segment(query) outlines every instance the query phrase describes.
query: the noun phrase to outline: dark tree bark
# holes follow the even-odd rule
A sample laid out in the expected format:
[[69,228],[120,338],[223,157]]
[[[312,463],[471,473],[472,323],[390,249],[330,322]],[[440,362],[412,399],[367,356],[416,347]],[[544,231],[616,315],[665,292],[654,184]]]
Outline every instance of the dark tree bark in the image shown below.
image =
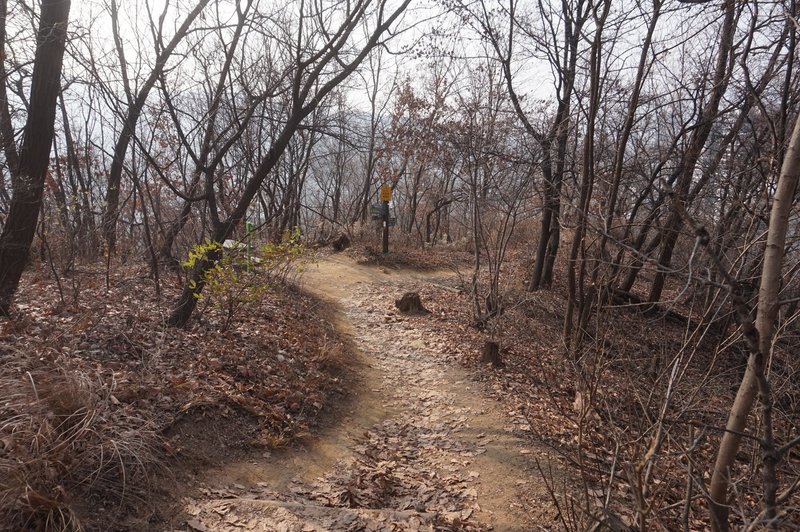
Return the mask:
[[[367,158],[359,202],[356,214],[352,220],[352,224],[359,220],[363,223],[367,223],[369,216],[369,207],[377,161],[375,153],[379,123],[385,104],[379,109],[378,104],[378,96],[381,67],[381,51],[376,51],[377,63],[370,60],[370,71],[373,84],[368,94],[368,98],[370,102],[370,117],[369,140],[367,150]],[[387,97],[386,102],[390,100]]]
[[6,0],[0,0],[0,16],[2,16],[2,21],[0,21],[0,146],[3,149],[7,164],[11,172],[12,184],[16,176],[16,170],[19,166],[19,160],[14,138],[14,131],[8,104],[6,83],[7,73],[5,67],[6,51],[5,53],[6,31],[7,4]]
[[[0,240],[0,314],[7,316],[12,299],[15,293],[28,258],[39,215],[54,133],[54,127],[57,97],[60,91],[60,82],[71,0],[42,0],[41,13],[30,93],[30,109],[24,130],[18,165],[11,173],[15,176],[10,210]],[[4,148],[13,150],[13,138]],[[7,102],[4,101],[2,114],[7,115]]]
[[558,32],[563,28],[562,40],[559,52],[551,55],[551,63],[558,80],[557,111],[547,131],[540,131],[531,123],[514,87],[512,61],[514,50],[514,32],[517,28],[526,31],[516,18],[516,0],[510,0],[508,7],[508,32],[506,42],[501,42],[498,31],[492,26],[491,17],[485,3],[481,2],[479,18],[483,33],[487,36],[502,66],[503,73],[510,99],[516,113],[528,134],[541,146],[542,154],[540,165],[543,177],[543,202],[539,238],[533,268],[528,286],[529,291],[552,285],[554,266],[560,243],[561,192],[565,169],[573,91],[576,75],[579,45],[584,25],[591,13],[591,2],[578,1],[574,6],[562,2],[559,23],[551,21],[552,14],[546,14],[554,41],[559,40]]
[[[225,154],[229,151],[233,144],[230,140],[222,146],[217,145],[221,139],[215,137],[217,122],[221,101],[229,79],[231,67],[252,3],[248,2],[243,10],[237,6],[238,14],[238,22],[230,44],[227,49],[224,63],[217,81],[214,92],[210,101],[206,119],[206,124],[200,151],[195,160],[195,167],[188,190],[188,197],[184,198],[184,203],[178,217],[171,225],[164,237],[158,253],[160,259],[168,264],[177,266],[178,262],[172,257],[172,248],[175,240],[189,220],[193,204],[200,199],[194,197],[204,174],[213,174]],[[238,139],[252,117],[252,113],[248,112],[240,123],[239,129],[232,137]],[[168,107],[175,123],[179,123],[178,113],[174,108],[171,101],[167,100]],[[208,164],[213,148],[217,148],[217,153],[212,162]],[[181,136],[182,142],[191,153],[191,144]],[[261,99],[257,99],[254,105]]]
[[68,247],[69,253],[67,262],[69,270],[74,259],[75,251],[75,231],[74,226],[71,220],[64,184],[65,180],[59,155],[58,150],[57,142],[53,142],[53,153],[55,161],[55,179],[46,180],[45,185],[50,189],[57,207],[59,220],[61,226],[64,231]]
[[710,99],[703,110],[696,128],[692,133],[688,148],[676,172],[678,176],[674,202],[680,202],[682,206],[673,205],[663,230],[662,244],[658,260],[659,266],[650,289],[649,302],[654,303],[659,301],[663,290],[667,272],[671,264],[673,254],[683,223],[680,213],[681,207],[685,208],[696,167],[715,120],[718,116],[720,104],[727,88],[733,61],[731,56],[737,17],[735,3],[730,0],[725,3],[725,17],[720,33],[720,42]]
[[[781,171],[773,198],[760,284],[755,324],[750,322],[750,317],[743,312],[740,318],[746,338],[750,339],[750,351],[747,368],[730,411],[725,431],[720,444],[709,487],[712,531],[727,531],[729,511],[728,491],[731,471],[747,424],[748,417],[759,392],[762,396],[762,407],[764,407],[764,361],[770,357],[780,305],[779,294],[782,282],[782,271],[785,254],[789,218],[800,177],[800,120],[796,120],[792,136],[785,154]],[[764,438],[772,438],[771,434],[761,435],[764,454],[765,496],[765,516],[768,521],[776,516],[776,498],[777,482],[774,477],[775,459],[764,447]],[[752,334],[747,335],[748,328]]]
[[[60,104],[64,134],[67,151],[67,170],[75,196],[80,198],[80,205],[75,205],[73,217],[77,226],[76,229],[77,235],[80,240],[80,250],[83,255],[92,258],[96,257],[99,250],[98,236],[96,230],[94,216],[90,203],[91,192],[87,186],[81,168],[80,162],[73,138],[69,120],[62,94]],[[72,182],[73,175],[78,183]]]
[[499,344],[496,342],[487,340],[484,345],[481,356],[481,362],[485,363],[489,363],[496,368],[502,367],[503,363],[500,354]]
[[612,228],[623,174],[626,151],[633,129],[646,74],[656,57],[649,59],[654,32],[660,18],[662,5],[662,0],[654,0],[652,17],[649,21],[645,38],[642,45],[637,71],[625,117],[613,159],[611,186],[608,196],[606,213],[603,230],[595,264],[592,271],[592,282],[596,284],[600,271],[601,263]]
[[[435,214],[438,216],[442,209],[446,207],[455,200],[452,198],[445,197],[436,199],[434,203],[434,207],[426,213],[426,222],[425,243],[432,244],[432,218]],[[437,221],[437,229],[438,227],[438,219]]]
[[[299,225],[299,213],[303,195],[303,191],[310,167],[312,151],[319,137],[312,129],[307,132],[302,132],[296,139],[300,140],[296,145],[290,145],[288,149],[291,155],[287,164],[285,189],[277,213],[277,222],[274,226],[271,238],[276,242],[280,242],[286,232]],[[337,226],[336,213],[334,208],[334,218],[329,219]],[[315,121],[316,117],[310,120]]]
[[422,304],[419,293],[415,292],[407,292],[399,299],[395,300],[395,305],[402,313],[425,314],[431,313]]
[[[568,275],[568,299],[563,334],[563,339],[568,349],[572,347],[577,351],[583,336],[584,323],[582,318],[588,315],[588,311],[592,303],[592,298],[584,296],[585,258],[579,259],[579,253],[584,245],[584,236],[587,232],[589,208],[595,182],[595,134],[597,114],[600,103],[601,85],[601,64],[604,26],[610,10],[610,0],[606,0],[601,4],[596,4],[594,17],[596,27],[590,55],[590,86],[586,130],[583,148],[583,169],[578,210],[578,220],[570,252]],[[577,302],[579,321],[573,337],[573,316]]]
[[420,198],[420,186],[425,169],[424,164],[421,164],[415,173],[413,173],[413,177],[408,194],[409,196],[409,213],[406,231],[407,234],[412,234],[416,220],[416,216]]

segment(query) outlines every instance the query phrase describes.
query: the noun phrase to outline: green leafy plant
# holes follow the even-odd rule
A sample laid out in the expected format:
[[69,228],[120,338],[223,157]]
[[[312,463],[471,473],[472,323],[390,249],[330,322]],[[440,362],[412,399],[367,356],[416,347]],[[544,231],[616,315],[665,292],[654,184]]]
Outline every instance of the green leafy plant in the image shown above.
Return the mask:
[[[207,303],[202,311],[211,308],[224,313],[222,331],[227,330],[235,317],[239,312],[254,305],[263,298],[271,285],[275,283],[284,283],[293,272],[300,271],[305,262],[306,250],[302,243],[302,236],[298,227],[284,234],[280,242],[265,244],[252,253],[250,243],[226,241],[225,245],[218,242],[210,241],[195,246],[189,251],[187,260],[181,264],[187,268],[193,268],[200,262],[212,262],[211,266],[206,268],[203,279],[204,290],[195,292],[194,297]],[[197,285],[192,281],[189,286],[194,290]],[[252,238],[249,232],[247,239]]]
[[302,243],[302,235],[299,228],[296,227],[289,231],[285,232],[279,243],[270,242],[260,247],[258,255],[259,267],[268,273],[271,278],[284,283],[292,273],[300,272],[308,261],[308,251]]

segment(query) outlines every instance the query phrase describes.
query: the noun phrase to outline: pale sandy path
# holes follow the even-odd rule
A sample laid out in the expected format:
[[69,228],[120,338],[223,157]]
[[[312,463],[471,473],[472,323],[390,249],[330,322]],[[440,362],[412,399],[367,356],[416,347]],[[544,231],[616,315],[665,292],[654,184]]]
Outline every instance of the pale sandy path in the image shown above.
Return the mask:
[[404,291],[423,288],[428,283],[451,283],[448,272],[420,273],[357,265],[345,256],[333,256],[310,268],[303,276],[304,287],[339,306],[336,326],[352,339],[358,358],[353,363],[365,379],[348,413],[304,447],[245,463],[233,463],[206,476],[203,496],[185,499],[190,530],[320,531],[325,530],[537,530],[557,528],[556,516],[535,461],[548,462],[547,452],[525,435],[530,426],[508,417],[501,404],[483,394],[479,384],[471,382],[468,373],[443,354],[440,341],[424,333],[419,320],[433,319],[428,316],[402,316],[391,305]]

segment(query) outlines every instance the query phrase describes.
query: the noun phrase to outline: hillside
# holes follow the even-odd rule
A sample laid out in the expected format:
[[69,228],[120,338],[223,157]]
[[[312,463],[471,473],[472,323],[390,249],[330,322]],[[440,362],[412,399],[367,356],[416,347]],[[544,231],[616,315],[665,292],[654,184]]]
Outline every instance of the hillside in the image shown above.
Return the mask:
[[[516,271],[507,272],[507,312],[493,320],[490,331],[474,327],[463,280],[470,263],[458,252],[405,253],[381,259],[382,265],[362,253],[323,256],[298,278],[298,288],[277,285],[239,315],[227,331],[218,332],[224,313],[210,309],[188,330],[167,329],[147,277],[112,276],[112,290],[106,291],[98,271],[76,274],[78,306],[61,304],[51,283],[34,271],[22,291],[31,302],[3,331],[3,390],[10,390],[3,408],[2,507],[9,529],[70,527],[79,522],[88,530],[479,530],[586,529],[600,523],[618,530],[636,520],[637,468],[650,446],[667,396],[670,413],[660,419],[664,439],[645,484],[651,525],[669,531],[689,519],[690,528],[702,528],[707,510],[693,487],[687,504],[687,478],[701,483],[719,438],[714,428],[722,423],[741,371],[741,360],[717,350],[718,340],[708,336],[692,340],[691,325],[625,308],[607,308],[579,360],[570,359],[558,342],[565,303],[558,289],[531,293],[517,289]],[[776,435],[790,431],[796,417],[792,404],[797,391],[790,375],[780,377],[791,361],[776,357]],[[758,506],[758,477],[744,477],[737,487],[743,514]],[[418,292],[429,314],[404,315],[393,302],[408,291]],[[499,342],[503,367],[481,364],[480,352],[487,337]],[[741,451],[742,467],[759,455],[751,443]],[[427,260],[428,268],[409,269],[403,265]]]

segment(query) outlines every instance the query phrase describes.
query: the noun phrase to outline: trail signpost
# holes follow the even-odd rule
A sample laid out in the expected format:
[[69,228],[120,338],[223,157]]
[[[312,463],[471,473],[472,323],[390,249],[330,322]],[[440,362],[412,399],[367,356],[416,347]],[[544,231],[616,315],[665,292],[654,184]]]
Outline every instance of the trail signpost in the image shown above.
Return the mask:
[[391,201],[392,197],[392,186],[386,184],[381,187],[380,192],[380,198],[381,202],[387,203]]
[[380,198],[382,206],[382,243],[383,241],[382,250],[383,254],[388,254],[389,232],[390,219],[389,214],[389,203],[392,198],[392,187],[387,184],[383,184],[380,190]]
[[250,267],[252,255],[252,235],[255,230],[255,226],[250,222],[245,222],[245,232],[247,243],[247,254],[246,271],[250,272]]

